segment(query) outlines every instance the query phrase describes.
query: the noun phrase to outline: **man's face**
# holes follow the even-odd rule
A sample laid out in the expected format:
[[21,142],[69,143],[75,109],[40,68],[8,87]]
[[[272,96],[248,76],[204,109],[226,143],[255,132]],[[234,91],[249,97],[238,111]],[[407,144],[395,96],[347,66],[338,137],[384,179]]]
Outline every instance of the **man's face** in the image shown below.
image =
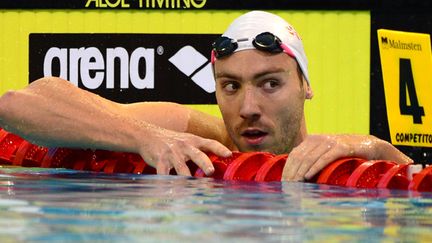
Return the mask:
[[288,153],[301,142],[306,134],[304,118],[304,103],[307,84],[298,74],[296,61],[284,53],[271,54],[256,50],[243,50],[215,61],[216,91],[216,96],[227,130],[229,134],[240,151],[266,151],[277,154]]

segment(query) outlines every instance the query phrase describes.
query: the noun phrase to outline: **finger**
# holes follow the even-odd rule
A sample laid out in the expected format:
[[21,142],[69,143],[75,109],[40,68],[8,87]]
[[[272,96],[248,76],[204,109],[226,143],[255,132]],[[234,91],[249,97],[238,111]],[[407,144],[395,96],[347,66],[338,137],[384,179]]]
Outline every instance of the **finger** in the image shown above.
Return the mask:
[[199,147],[198,145],[199,149],[200,149],[207,152],[211,152],[218,156],[226,158],[232,155],[232,151],[228,149],[228,148],[217,141],[210,139],[204,139],[204,141]]
[[317,161],[317,162],[313,164],[305,175],[304,178],[308,180],[310,179],[316,174],[329,164],[340,158],[344,156],[344,152],[338,149],[330,149],[327,153],[323,154]]
[[168,155],[170,162],[174,167],[174,168],[177,173],[177,175],[187,176],[191,176],[190,170],[186,164],[186,158],[183,157],[185,156],[180,156],[178,153],[174,152],[173,152]]
[[303,143],[293,149],[290,153],[287,159],[282,175],[282,180],[293,181],[295,181],[297,172],[303,162],[303,158],[312,150],[317,146],[313,143],[303,142]]
[[290,153],[287,159],[283,170],[282,177],[282,181],[293,181],[295,175],[297,171],[299,166],[300,166],[299,163],[295,163],[295,161],[299,161],[292,158],[295,156],[291,154],[293,153]]
[[169,174],[171,167],[169,163],[170,162],[164,159],[161,159],[156,165],[156,170],[158,175],[169,175]]
[[323,143],[322,143],[310,152],[303,158],[303,162],[299,168],[294,178],[294,180],[301,180],[303,181],[305,179],[305,175],[310,169],[314,164],[316,164],[320,157],[321,157],[325,154],[330,150],[332,149],[332,145]]
[[190,147],[190,148],[187,154],[192,161],[200,168],[202,169],[207,176],[209,176],[213,174],[215,170],[213,165],[211,161],[207,155],[205,153],[198,149],[194,147]]

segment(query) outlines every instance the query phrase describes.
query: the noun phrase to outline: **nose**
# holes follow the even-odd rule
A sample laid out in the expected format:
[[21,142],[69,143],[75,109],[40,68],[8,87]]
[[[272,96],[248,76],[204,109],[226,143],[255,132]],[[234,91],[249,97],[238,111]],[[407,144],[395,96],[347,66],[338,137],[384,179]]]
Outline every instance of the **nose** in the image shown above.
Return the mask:
[[251,121],[257,120],[259,119],[261,115],[261,111],[259,103],[258,95],[255,91],[253,87],[246,87],[244,90],[243,98],[240,109],[240,115],[243,119],[248,120],[253,120]]

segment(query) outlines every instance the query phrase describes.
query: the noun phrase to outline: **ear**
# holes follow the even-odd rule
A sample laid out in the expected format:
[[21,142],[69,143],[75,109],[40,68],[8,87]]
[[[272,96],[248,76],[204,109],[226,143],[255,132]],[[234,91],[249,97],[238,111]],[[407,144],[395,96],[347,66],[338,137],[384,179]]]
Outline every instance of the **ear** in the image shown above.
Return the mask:
[[306,99],[312,99],[313,95],[313,92],[309,84],[305,84],[307,85],[305,89],[306,93]]

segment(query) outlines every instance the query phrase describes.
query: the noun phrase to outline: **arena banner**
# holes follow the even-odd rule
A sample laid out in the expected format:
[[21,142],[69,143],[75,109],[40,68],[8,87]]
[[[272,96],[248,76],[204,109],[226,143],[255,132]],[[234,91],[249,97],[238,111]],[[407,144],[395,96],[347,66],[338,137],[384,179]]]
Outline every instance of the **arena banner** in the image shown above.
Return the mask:
[[[0,33],[0,94],[8,90],[22,88],[40,77],[53,75],[68,79],[76,85],[110,99],[124,103],[139,101],[159,101],[178,102],[214,115],[221,116],[214,99],[214,81],[209,76],[210,46],[215,37],[220,35],[232,21],[247,10],[212,11],[143,11],[89,10],[18,10],[0,10]],[[365,134],[369,132],[369,66],[370,16],[368,11],[335,11],[271,10],[295,26],[303,40],[309,63],[309,72],[314,95],[313,99],[306,102],[306,117],[309,133],[356,133]]]
[[95,93],[117,102],[126,103],[144,101],[169,101],[186,104],[215,104],[215,83],[209,58],[211,48],[210,44],[218,35],[212,34],[82,34],[73,33],[69,34],[29,34],[29,80],[33,81],[44,76],[57,76],[69,81],[79,87]]

